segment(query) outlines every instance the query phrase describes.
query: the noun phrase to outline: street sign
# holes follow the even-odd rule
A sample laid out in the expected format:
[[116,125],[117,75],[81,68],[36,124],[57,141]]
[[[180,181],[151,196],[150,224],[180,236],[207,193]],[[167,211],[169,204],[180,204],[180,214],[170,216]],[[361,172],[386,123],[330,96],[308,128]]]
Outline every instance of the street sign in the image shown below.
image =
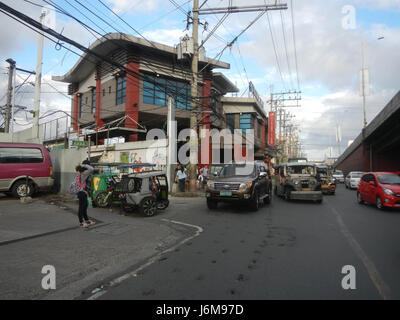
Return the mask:
[[83,147],[87,147],[88,145],[87,141],[79,141],[76,140],[72,141],[72,146]]
[[276,123],[276,112],[269,112],[268,125],[268,145],[271,146],[275,146],[276,143],[275,138],[275,134],[276,127],[275,129]]

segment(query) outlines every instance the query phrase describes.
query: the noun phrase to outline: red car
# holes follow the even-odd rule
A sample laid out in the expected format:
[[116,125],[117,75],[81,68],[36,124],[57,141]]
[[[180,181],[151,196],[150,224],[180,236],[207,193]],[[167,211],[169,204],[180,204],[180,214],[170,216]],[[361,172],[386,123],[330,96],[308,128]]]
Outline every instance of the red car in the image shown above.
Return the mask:
[[[12,193],[15,197],[31,196],[37,190],[51,189],[54,183],[53,174],[53,168],[49,152],[43,145],[37,144],[15,143],[4,143],[0,142],[0,192]],[[28,179],[28,185],[25,183]]]
[[357,191],[357,199],[360,204],[366,202],[374,204],[380,209],[384,209],[386,207],[396,208],[400,208],[400,172],[370,172],[364,174],[361,178]]

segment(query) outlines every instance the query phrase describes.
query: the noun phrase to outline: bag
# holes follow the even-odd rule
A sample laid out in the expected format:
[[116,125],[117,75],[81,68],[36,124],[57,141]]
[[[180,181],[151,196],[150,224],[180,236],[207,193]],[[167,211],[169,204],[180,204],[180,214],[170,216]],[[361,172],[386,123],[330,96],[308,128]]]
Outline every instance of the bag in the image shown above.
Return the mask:
[[73,194],[77,194],[80,190],[80,184],[79,182],[80,178],[80,174],[77,174],[72,182],[69,187],[69,193]]

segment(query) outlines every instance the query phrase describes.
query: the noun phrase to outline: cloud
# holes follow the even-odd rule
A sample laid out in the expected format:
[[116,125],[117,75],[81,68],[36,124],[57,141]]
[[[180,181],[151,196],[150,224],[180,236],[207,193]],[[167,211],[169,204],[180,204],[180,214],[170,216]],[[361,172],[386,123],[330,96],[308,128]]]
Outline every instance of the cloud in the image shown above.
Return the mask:
[[180,38],[181,38],[186,34],[180,29],[163,29],[159,30],[155,30],[144,32],[143,35],[146,38],[152,41],[160,43],[171,46],[176,46],[179,42]]

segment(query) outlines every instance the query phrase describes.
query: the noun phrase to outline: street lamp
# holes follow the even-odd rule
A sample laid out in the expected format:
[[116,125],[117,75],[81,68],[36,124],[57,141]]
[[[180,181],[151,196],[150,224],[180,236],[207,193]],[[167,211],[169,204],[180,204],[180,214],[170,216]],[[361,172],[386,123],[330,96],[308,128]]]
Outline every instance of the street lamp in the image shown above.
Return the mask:
[[[363,115],[364,119],[363,128],[365,129],[367,125],[366,114],[366,96],[369,95],[369,75],[368,71],[365,67],[365,42],[363,37],[362,42],[362,68],[360,72],[360,87],[361,93],[363,100]],[[375,39],[378,41],[384,39],[384,37],[382,36]]]

